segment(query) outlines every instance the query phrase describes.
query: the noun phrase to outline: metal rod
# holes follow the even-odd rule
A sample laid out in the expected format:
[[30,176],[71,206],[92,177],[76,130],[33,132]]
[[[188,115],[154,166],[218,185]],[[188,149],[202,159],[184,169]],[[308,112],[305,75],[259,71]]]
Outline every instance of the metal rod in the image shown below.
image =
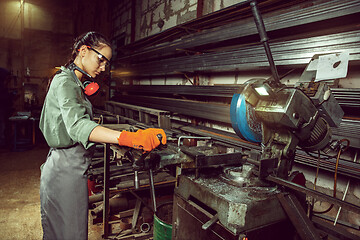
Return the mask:
[[295,190],[306,194],[321,200],[334,204],[338,206],[341,206],[346,209],[350,211],[352,211],[356,213],[360,213],[360,206],[355,205],[351,203],[329,196],[325,194],[299,185],[271,175],[270,175],[266,177],[266,180],[270,181],[275,183]]
[[110,193],[109,187],[110,170],[109,166],[110,158],[110,144],[105,143],[104,148],[104,181],[103,200],[104,198],[103,205],[103,210],[104,208],[103,215],[103,228],[104,235],[102,237],[106,239],[109,235],[110,231],[109,218],[110,209],[109,202],[109,191]]
[[[215,30],[209,29],[207,31],[199,32],[192,38],[186,41],[170,42],[148,48],[142,51],[141,50],[119,58],[121,61],[126,62],[141,60],[155,56],[162,56],[162,57],[175,54],[176,49],[191,49],[211,43],[237,38],[244,37],[256,33],[256,26],[250,23],[245,23],[240,20],[236,25],[230,24],[222,26],[221,29],[216,29],[217,34],[213,34]],[[358,2],[354,1],[349,2],[345,1],[332,0],[324,3],[314,5],[288,12],[277,14],[273,16],[267,16],[263,19],[268,29],[275,30],[286,28],[299,26],[300,25],[332,19],[336,17],[341,17],[353,14],[359,11],[360,5]]]
[[[119,93],[122,91],[127,92],[132,95],[147,95],[160,96],[172,92],[181,95],[199,96],[216,97],[232,98],[233,94],[243,89],[243,85],[231,86],[200,86],[178,85],[137,85],[124,85],[118,88]],[[360,106],[360,89],[353,89],[331,88],[331,91],[337,101],[342,105],[349,107],[358,105]],[[115,116],[105,116],[105,118],[115,118]],[[115,106],[115,102],[107,101],[110,103]]]
[[136,197],[137,200],[141,201],[142,204],[147,208],[152,211],[153,211],[152,207],[147,204],[147,202],[145,202],[143,198],[142,198],[132,190],[130,188],[129,191],[134,197]]
[[[137,76],[173,74],[177,72],[214,70],[225,71],[232,71],[245,69],[247,70],[270,65],[262,46],[253,44],[251,45],[245,44],[236,48],[225,51],[197,55],[174,57],[156,60],[140,61],[129,63],[127,68],[135,73]],[[339,33],[299,39],[289,40],[274,39],[271,47],[273,56],[277,61],[277,65],[287,66],[292,65],[305,65],[309,63],[315,52],[320,53],[325,53],[331,51],[337,52],[344,51],[349,51],[350,55],[350,60],[359,60],[359,31],[355,30],[344,33]]]
[[310,220],[307,216],[300,203],[298,199],[292,194],[287,194],[281,193],[277,195],[277,196],[281,205],[292,223],[296,230],[302,240],[320,240],[320,239],[319,235],[314,226]]
[[209,140],[212,138],[210,137],[205,137],[189,136],[180,136],[178,139],[178,147],[182,146],[181,145],[181,140],[184,139],[196,139]]
[[[344,201],[346,197],[350,182],[350,180],[348,180],[346,188],[343,196],[342,199]],[[340,206],[337,213],[336,217],[334,221],[334,226],[335,226],[338,220],[338,218],[340,214],[342,207]],[[358,154],[358,152],[357,150],[354,157],[354,161],[352,161],[356,163]]]
[[138,172],[136,169],[134,172],[134,187],[137,191],[139,188],[139,181]]
[[271,83],[275,85],[280,85],[280,80],[279,75],[277,71],[276,66],[274,62],[268,41],[267,33],[266,32],[264,23],[261,15],[258,9],[256,4],[257,4],[255,0],[251,2],[250,3],[250,4],[253,14],[256,26],[257,26],[258,32],[260,36],[260,40],[262,43],[264,47],[270,66],[272,74],[274,80],[269,83]]
[[151,199],[153,207],[154,212],[155,214],[157,210],[156,201],[155,191],[154,182],[152,169],[150,167],[149,172],[149,183],[150,187]]
[[141,207],[141,203],[143,203],[138,199],[137,198],[134,211],[132,219],[132,227],[133,233],[136,227],[137,222]]

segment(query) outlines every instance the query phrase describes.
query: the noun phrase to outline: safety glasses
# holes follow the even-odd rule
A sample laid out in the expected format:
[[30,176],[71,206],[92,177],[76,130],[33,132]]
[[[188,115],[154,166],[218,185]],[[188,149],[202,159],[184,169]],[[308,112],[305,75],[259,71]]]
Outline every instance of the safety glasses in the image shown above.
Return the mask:
[[87,46],[88,48],[96,53],[99,61],[100,66],[103,66],[108,67],[110,65],[110,61],[103,55],[99,52],[93,48],[89,46]]

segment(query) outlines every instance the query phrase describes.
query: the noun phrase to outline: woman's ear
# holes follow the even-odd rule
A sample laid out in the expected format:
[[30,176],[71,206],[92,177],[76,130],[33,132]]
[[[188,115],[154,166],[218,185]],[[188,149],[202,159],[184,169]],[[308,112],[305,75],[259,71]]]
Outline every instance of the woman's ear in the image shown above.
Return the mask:
[[86,53],[86,52],[88,49],[89,48],[85,45],[83,45],[77,50],[79,51],[79,55],[82,57],[84,57]]

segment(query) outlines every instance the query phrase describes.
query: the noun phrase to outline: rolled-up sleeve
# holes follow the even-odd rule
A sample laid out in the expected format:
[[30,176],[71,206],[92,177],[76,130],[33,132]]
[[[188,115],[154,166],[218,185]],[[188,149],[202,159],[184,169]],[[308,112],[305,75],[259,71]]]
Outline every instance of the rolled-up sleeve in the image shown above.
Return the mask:
[[84,105],[84,101],[81,90],[74,82],[70,81],[61,81],[58,86],[56,93],[55,91],[56,98],[58,102],[65,127],[68,134],[73,141],[81,143],[86,149],[89,144],[89,136],[92,131],[98,124],[92,121],[85,104]]

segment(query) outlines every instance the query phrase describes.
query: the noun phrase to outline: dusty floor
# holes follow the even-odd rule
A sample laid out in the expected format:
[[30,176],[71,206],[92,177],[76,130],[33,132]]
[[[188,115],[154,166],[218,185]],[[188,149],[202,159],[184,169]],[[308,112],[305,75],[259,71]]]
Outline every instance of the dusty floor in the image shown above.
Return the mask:
[[[40,166],[45,160],[48,150],[47,144],[39,144],[30,150],[19,152],[14,152],[4,149],[0,149],[0,181],[1,185],[0,190],[0,240],[20,240],[24,239],[29,240],[42,239],[42,232],[40,212],[39,184],[40,174]],[[102,226],[89,225],[89,240],[93,240],[102,239]]]

